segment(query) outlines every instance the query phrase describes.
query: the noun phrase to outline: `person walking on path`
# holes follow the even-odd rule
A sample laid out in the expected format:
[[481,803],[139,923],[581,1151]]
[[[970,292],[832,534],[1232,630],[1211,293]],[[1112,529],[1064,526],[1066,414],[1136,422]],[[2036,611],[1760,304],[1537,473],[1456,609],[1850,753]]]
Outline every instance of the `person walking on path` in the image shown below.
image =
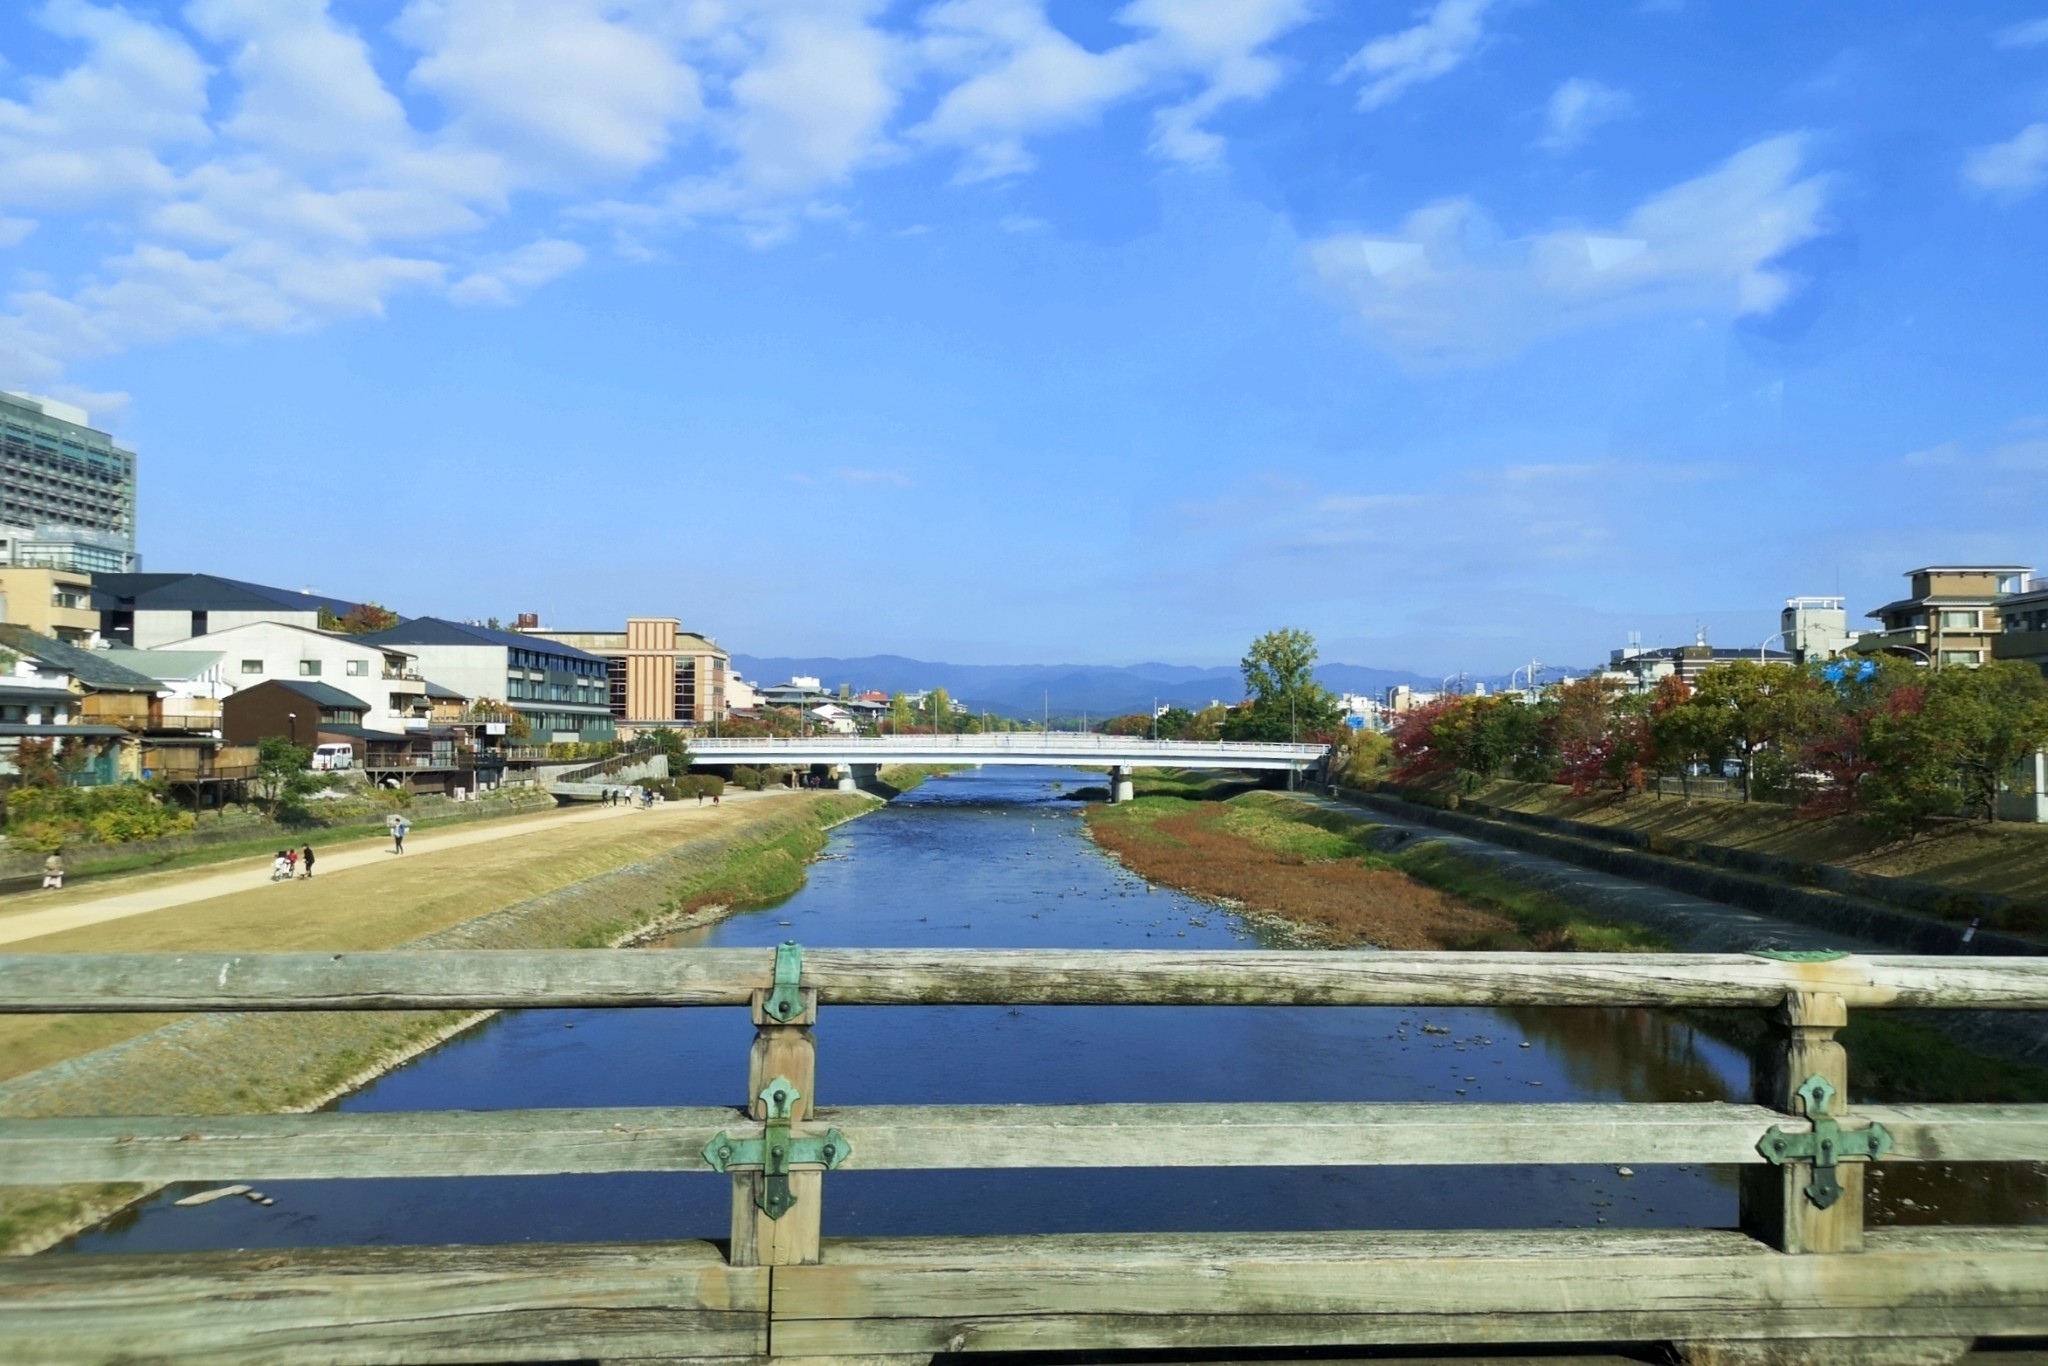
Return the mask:
[[309,881],[313,875],[313,870],[315,859],[314,851],[310,844],[306,844],[301,851],[301,859],[303,870],[303,877]]
[[284,851],[286,880],[290,880],[295,874],[298,856],[296,849],[288,848]]
[[65,867],[60,848],[51,852],[44,861],[44,873],[42,884],[43,889],[57,889],[61,891]]
[[389,818],[389,827],[394,840],[394,853],[402,855],[404,851],[404,839],[410,825],[402,816],[394,815]]
[[271,878],[273,882],[283,880],[289,876],[286,854],[285,850],[278,850],[274,857]]

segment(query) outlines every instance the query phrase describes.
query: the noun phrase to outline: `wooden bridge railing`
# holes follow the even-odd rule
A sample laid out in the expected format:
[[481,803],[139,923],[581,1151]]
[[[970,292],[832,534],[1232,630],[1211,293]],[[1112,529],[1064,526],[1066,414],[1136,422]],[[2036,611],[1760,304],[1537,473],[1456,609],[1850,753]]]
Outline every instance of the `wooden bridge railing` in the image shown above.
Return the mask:
[[[929,1357],[936,1352],[1670,1341],[1695,1361],[1938,1361],[1989,1339],[2048,1335],[2048,1229],[1864,1229],[1863,1176],[1873,1150],[1884,1162],[2048,1161],[2048,1105],[1849,1105],[1841,1029],[1850,1008],[2048,1009],[2048,961],[1859,957],[1794,962],[1755,956],[787,950],[0,956],[0,1012],[341,1010],[748,1005],[756,1024],[745,1107],[0,1120],[0,1182],[308,1179],[726,1170],[734,1186],[729,1242],[53,1257],[0,1262],[0,1361],[368,1362]],[[819,1004],[1134,1004],[1752,1007],[1769,1011],[1774,1033],[1755,1061],[1753,1103],[1354,1103],[813,1107]],[[823,1240],[831,1169],[1596,1164],[1724,1164],[1741,1170],[1741,1230],[1550,1230]]]

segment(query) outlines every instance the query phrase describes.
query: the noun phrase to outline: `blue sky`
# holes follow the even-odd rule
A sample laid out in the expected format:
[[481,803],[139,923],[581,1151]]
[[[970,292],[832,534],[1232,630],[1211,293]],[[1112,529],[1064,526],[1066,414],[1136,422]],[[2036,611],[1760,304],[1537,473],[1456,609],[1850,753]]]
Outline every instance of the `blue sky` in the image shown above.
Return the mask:
[[1307,626],[1333,659],[1429,672],[1594,661],[1627,637],[1757,644],[1786,595],[1843,592],[1860,615],[1924,562],[2048,563],[2048,6],[1272,0],[964,0],[900,5],[837,0],[47,0],[0,14],[0,385],[75,400],[142,453],[142,544],[150,568],[211,570],[463,617],[534,611],[565,627],[669,613],[749,654],[903,653],[964,662],[1225,662],[1271,625]]

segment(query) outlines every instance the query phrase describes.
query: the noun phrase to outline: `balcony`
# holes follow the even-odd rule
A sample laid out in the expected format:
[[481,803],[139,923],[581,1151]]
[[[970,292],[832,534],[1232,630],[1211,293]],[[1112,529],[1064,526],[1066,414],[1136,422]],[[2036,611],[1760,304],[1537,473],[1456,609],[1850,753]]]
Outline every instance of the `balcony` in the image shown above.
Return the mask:
[[219,730],[222,724],[222,704],[218,699],[196,698],[162,698],[152,709],[150,729],[211,733]]
[[172,782],[196,782],[241,780],[253,777],[257,769],[258,751],[256,746],[235,745],[218,747],[202,746],[146,747],[142,759],[143,765],[155,777]]
[[136,730],[146,729],[151,723],[154,698],[138,693],[92,693],[80,698],[79,713],[82,720],[90,724],[115,725]]
[[450,751],[428,753],[408,751],[381,751],[373,747],[363,762],[363,769],[374,771],[404,771],[451,770],[469,766],[461,762],[462,756]]

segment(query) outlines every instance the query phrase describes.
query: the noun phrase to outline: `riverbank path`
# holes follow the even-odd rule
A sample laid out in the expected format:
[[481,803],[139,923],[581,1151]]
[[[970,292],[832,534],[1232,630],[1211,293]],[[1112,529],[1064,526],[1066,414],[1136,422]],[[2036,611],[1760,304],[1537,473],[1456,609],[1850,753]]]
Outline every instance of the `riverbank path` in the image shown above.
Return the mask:
[[[321,851],[316,840],[315,886],[365,868],[405,867],[442,875],[449,859],[467,850],[469,858],[458,860],[471,875],[488,875],[495,861],[485,847],[509,840],[530,840],[553,831],[592,827],[564,845],[564,850],[601,844],[655,827],[707,827],[723,812],[779,794],[729,791],[718,807],[687,801],[661,803],[647,809],[585,805],[464,825],[412,830],[403,855],[395,854],[388,837],[354,840],[331,851]],[[13,944],[244,893],[268,885],[272,859],[260,856],[170,872],[143,873],[109,883],[96,883],[55,892],[26,892],[0,898],[0,944]]]

